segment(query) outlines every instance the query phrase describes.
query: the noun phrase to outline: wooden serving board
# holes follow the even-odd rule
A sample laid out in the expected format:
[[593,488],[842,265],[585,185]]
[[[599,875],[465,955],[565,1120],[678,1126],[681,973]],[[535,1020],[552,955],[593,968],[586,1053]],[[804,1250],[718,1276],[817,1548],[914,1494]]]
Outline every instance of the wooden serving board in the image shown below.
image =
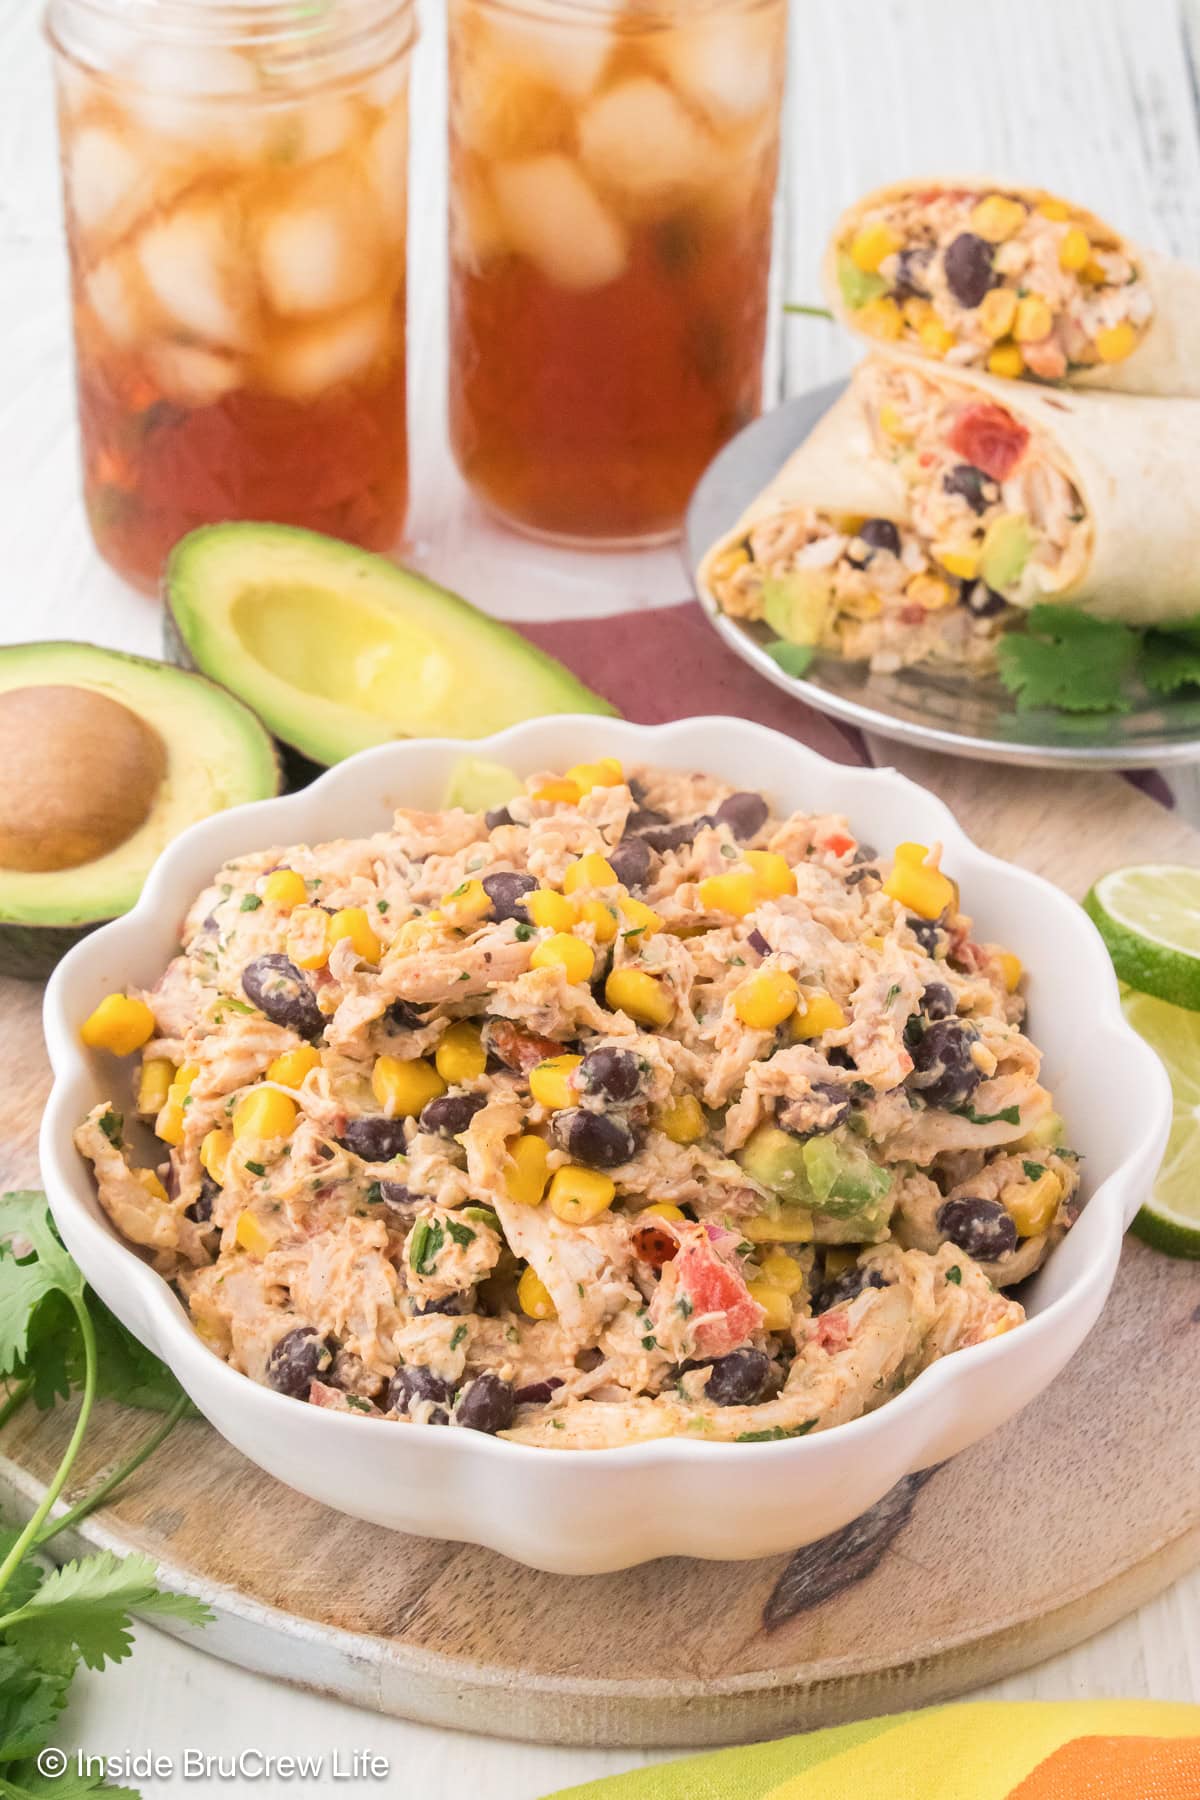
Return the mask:
[[[89,1544],[147,1551],[169,1582],[207,1598],[219,1616],[195,1641],[215,1655],[379,1711],[491,1734],[587,1745],[700,1745],[755,1738],[939,1700],[1027,1667],[1109,1625],[1200,1560],[1200,1265],[1168,1260],[1131,1240],[1105,1318],[1054,1388],[1001,1432],[942,1468],[906,1480],[865,1517],[821,1545],[754,1563],[704,1564],[671,1559],[614,1575],[571,1580],[525,1569],[485,1550],[405,1538],[325,1510],[264,1476],[200,1421],[188,1422],[81,1533]],[[875,754],[943,794],[978,841],[1081,894],[1098,872],[1124,860],[1200,860],[1200,837],[1119,778],[987,769],[874,745]],[[8,1078],[0,1095],[0,1180],[7,1186],[36,1183],[35,1133],[48,1080],[37,1021],[40,991],[0,982],[0,1007]],[[16,1417],[0,1437],[0,1501],[30,1511],[70,1429],[70,1408]],[[150,1428],[147,1416],[104,1405],[84,1448],[75,1494],[117,1463]]]

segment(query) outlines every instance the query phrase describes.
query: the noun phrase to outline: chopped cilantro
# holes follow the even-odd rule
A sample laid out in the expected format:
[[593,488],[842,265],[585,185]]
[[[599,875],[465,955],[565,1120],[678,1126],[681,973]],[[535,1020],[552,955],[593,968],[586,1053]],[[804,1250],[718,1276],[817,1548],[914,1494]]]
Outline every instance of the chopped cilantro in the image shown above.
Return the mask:
[[741,852],[738,846],[730,844],[722,844],[720,851],[722,857],[732,860],[740,858]]
[[464,1248],[475,1241],[476,1233],[471,1227],[456,1220],[447,1220],[447,1229],[451,1237],[456,1244]]
[[118,1145],[121,1140],[123,1125],[123,1115],[109,1108],[100,1118],[98,1122],[100,1130],[110,1143]]
[[1171,694],[1182,686],[1200,684],[1200,621],[1192,621],[1175,630],[1154,629],[1146,632],[1143,648],[1141,670],[1146,686],[1158,694]]
[[219,891],[222,899],[226,899],[230,897],[233,891],[231,882],[221,883]]
[[1032,1181],[1039,1179],[1046,1171],[1045,1165],[1035,1161],[1026,1160],[1021,1164],[1026,1177]]
[[657,1346],[657,1340],[655,1336],[651,1334],[647,1334],[641,1338],[641,1344],[644,1350],[649,1351],[654,1350]]
[[379,1181],[374,1181],[369,1184],[366,1195],[367,1202],[374,1204],[382,1202],[382,1185]]
[[950,1111],[976,1125],[986,1125],[998,1122],[1003,1122],[1010,1125],[1020,1124],[1020,1107],[1015,1104],[996,1113],[987,1115],[977,1113],[971,1104],[949,1108]]
[[735,1441],[740,1442],[757,1442],[776,1441],[806,1435],[818,1422],[813,1419],[804,1422],[795,1428],[787,1428],[776,1426],[759,1431],[753,1431],[739,1434]]
[[961,1267],[956,1264],[947,1269],[945,1277],[946,1281],[954,1285],[961,1285],[962,1275]]
[[381,914],[386,914],[390,909],[390,903],[384,899],[378,899],[376,902],[376,910]]
[[346,1394],[346,1403],[348,1407],[359,1412],[370,1413],[373,1409],[368,1401],[358,1396],[351,1394]]
[[261,1177],[265,1176],[266,1172],[265,1165],[260,1162],[248,1160],[244,1165],[247,1170],[256,1176]]
[[675,1310],[685,1319],[691,1316],[694,1309],[691,1300],[685,1295],[681,1295],[675,1303]]
[[885,1001],[885,1010],[889,1009],[900,993],[900,986],[893,984],[888,990]]
[[426,1275],[432,1273],[445,1239],[445,1233],[440,1222],[436,1220],[420,1220],[413,1228],[409,1245],[409,1264],[418,1275]]
[[470,973],[464,969],[457,978],[457,982],[467,982],[470,978]]
[[251,912],[260,908],[262,904],[261,898],[255,894],[247,893],[242,897],[240,908],[241,912]]
[[450,1349],[454,1350],[464,1341],[468,1334],[468,1328],[465,1324],[461,1324],[455,1328],[450,1341]]
[[798,644],[780,639],[765,644],[766,652],[784,673],[795,678],[802,677],[810,667],[815,654],[815,646]]
[[534,927],[528,923],[522,922],[517,922],[515,926],[514,934],[517,940],[523,942],[527,941],[533,937],[534,933]]
[[1030,610],[1026,632],[1013,631],[1000,640],[998,655],[1001,681],[1016,698],[1018,712],[1047,707],[1073,712],[1129,712],[1132,703],[1125,690],[1139,657],[1140,634],[1115,621],[1096,619],[1065,606],[1042,604]]

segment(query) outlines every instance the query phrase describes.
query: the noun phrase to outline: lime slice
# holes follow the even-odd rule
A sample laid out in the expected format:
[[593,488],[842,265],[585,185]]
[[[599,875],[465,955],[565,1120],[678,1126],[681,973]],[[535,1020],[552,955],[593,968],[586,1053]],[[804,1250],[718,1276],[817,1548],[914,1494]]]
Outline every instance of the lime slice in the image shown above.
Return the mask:
[[1083,903],[1104,939],[1120,979],[1143,994],[1150,994],[1179,1007],[1200,1011],[1200,869],[1174,864],[1151,864],[1120,868],[1100,878]]
[[1179,1008],[1139,992],[1127,991],[1121,1000],[1129,1023],[1157,1053],[1170,1074],[1174,1097],[1174,1117],[1164,1161],[1149,1202],[1140,1211],[1131,1227],[1139,1237],[1170,1255],[1200,1258],[1200,1120],[1200,1012]]

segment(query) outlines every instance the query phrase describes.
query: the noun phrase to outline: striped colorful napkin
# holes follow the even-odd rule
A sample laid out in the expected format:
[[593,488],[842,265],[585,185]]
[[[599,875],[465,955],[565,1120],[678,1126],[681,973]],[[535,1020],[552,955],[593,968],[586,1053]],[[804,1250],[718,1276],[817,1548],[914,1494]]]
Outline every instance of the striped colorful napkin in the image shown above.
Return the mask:
[[768,1743],[647,1768],[560,1792],[547,1800],[1200,1800],[1200,1706],[1146,1701],[1050,1703],[964,1703],[874,1719]]

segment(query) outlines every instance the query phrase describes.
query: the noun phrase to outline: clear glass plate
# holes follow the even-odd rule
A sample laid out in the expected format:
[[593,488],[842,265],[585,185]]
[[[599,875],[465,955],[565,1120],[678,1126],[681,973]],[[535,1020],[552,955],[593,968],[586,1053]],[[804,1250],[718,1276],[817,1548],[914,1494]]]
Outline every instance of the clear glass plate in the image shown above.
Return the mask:
[[1027,765],[1096,768],[1154,767],[1200,761],[1200,696],[1191,691],[1119,714],[1075,715],[1043,710],[1020,712],[998,679],[926,669],[908,669],[892,674],[871,673],[865,665],[821,656],[803,678],[788,676],[763,648],[773,635],[766,626],[724,617],[696,579],[704,552],[731,526],[842,391],[841,383],[804,393],[758,419],[733,439],[710,465],[693,495],[685,527],[686,558],[704,610],[730,647],[776,685],[819,710],[886,737],[977,759]]

